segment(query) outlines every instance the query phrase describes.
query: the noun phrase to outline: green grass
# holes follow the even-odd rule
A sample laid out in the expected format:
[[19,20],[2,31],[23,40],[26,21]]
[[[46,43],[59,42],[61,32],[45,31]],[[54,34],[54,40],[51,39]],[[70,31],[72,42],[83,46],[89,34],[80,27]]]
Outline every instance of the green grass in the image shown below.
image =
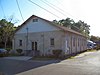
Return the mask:
[[[74,56],[78,56],[86,52],[96,52],[98,50],[93,49],[92,50],[88,50],[84,52],[77,54],[73,56],[68,56],[70,57],[66,59],[72,59],[76,57]],[[86,55],[85,54],[85,56],[86,56]]]

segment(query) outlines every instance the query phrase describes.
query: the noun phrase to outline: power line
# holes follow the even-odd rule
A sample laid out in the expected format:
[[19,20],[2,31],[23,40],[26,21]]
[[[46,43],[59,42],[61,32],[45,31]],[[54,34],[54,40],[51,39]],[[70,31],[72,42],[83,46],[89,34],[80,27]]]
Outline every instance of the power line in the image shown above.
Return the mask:
[[30,3],[34,4],[39,7],[43,9],[53,15],[61,19],[61,18],[48,10],[39,5],[34,2],[30,0],[27,1],[32,2]]
[[55,10],[65,16],[67,14],[65,14],[60,11],[49,4],[42,0],[41,1],[47,5]]
[[[61,9],[63,11],[71,16],[76,19],[79,20],[79,19],[68,12]],[[58,1],[58,0],[55,1],[57,2],[64,7],[63,3],[62,5],[61,2]]]
[[5,13],[1,2],[0,0],[0,6],[2,10],[5,20],[6,18]]
[[[44,3],[48,4],[46,2],[47,2],[53,6],[59,9],[59,10],[64,12],[75,18],[75,17],[70,14],[67,12],[66,12],[55,5],[46,0],[44,1],[47,1]],[[73,25],[76,29],[81,30],[79,28]],[[63,15],[67,17],[67,16],[62,13]],[[50,5],[48,5],[48,6],[49,6]],[[63,6],[63,5],[62,4],[62,6]],[[76,17],[76,19],[77,19],[77,18]]]
[[21,16],[21,17],[24,22],[24,19],[22,15],[21,10],[19,6],[18,0],[16,0],[17,5]]
[[[27,0],[30,2],[43,9],[53,15],[61,19],[61,18],[56,15],[53,13],[49,11],[41,6],[30,0]],[[59,8],[54,5],[46,0],[44,0],[46,1],[51,4],[51,5],[49,5],[45,2],[45,4],[46,4],[55,10],[58,11],[59,11],[59,13],[63,14],[65,16],[63,13],[51,6],[52,5],[55,6],[57,8]],[[77,28],[79,31],[80,29],[75,26],[73,27]],[[61,10],[60,7],[59,9]],[[44,2],[43,0],[42,2]]]
[[[47,2],[61,11],[66,13],[74,18],[78,20],[78,19],[69,13],[65,11],[53,4],[46,0],[45,1]],[[59,0],[56,0],[56,1],[64,7],[60,2],[57,1]],[[66,16],[67,16],[67,15],[66,14]]]

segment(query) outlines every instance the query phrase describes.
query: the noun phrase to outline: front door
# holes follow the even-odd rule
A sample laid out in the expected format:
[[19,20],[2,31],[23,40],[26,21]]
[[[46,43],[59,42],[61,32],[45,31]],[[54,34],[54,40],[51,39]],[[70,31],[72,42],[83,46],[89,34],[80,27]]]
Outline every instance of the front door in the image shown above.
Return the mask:
[[37,51],[37,42],[32,42],[32,49],[33,51]]
[[40,52],[39,54],[38,45],[36,41],[34,42],[32,42],[32,48],[34,57],[35,56],[39,56]]

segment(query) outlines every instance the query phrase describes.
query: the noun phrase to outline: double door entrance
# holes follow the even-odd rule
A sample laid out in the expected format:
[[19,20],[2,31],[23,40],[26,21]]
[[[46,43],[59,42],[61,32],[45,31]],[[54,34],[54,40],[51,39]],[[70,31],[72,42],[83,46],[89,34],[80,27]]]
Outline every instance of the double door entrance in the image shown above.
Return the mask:
[[32,49],[33,51],[37,51],[37,42],[35,41],[36,42],[32,42]]
[[32,42],[32,47],[33,55],[35,56],[39,56],[40,54],[39,50],[38,49],[38,45],[36,41],[34,42]]

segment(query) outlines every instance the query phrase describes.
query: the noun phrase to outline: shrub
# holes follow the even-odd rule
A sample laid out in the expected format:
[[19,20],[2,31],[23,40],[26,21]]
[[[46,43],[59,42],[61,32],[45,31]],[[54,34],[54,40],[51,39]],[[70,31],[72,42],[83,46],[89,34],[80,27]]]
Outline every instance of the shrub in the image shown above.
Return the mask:
[[6,48],[7,52],[10,52],[11,48]]
[[97,45],[96,50],[100,50],[100,46],[98,46]]
[[62,50],[52,50],[54,56],[58,58],[61,54],[62,52]]
[[22,49],[16,49],[17,53],[21,54],[22,53]]
[[7,56],[7,53],[0,53],[0,57],[3,57]]
[[0,54],[0,57],[3,57],[4,55],[5,54]]

